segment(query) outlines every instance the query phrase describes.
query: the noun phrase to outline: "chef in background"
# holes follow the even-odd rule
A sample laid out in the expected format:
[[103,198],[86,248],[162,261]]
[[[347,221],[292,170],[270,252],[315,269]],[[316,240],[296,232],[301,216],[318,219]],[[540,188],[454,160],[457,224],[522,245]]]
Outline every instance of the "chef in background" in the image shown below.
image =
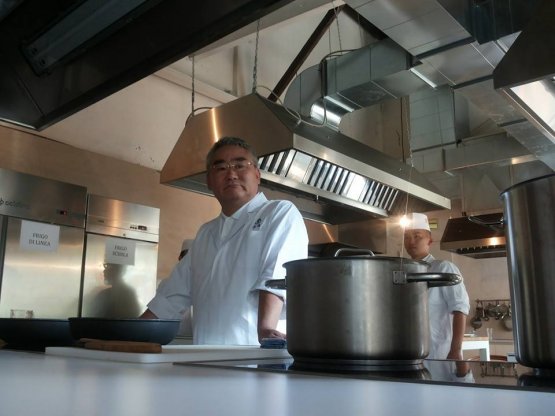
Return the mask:
[[268,201],[258,190],[260,175],[256,155],[246,142],[238,138],[226,137],[216,142],[206,157],[207,183],[223,210],[219,216],[201,227],[187,254],[176,266],[169,277],[160,283],[156,295],[150,302],[141,318],[180,318],[191,304],[194,310],[193,339],[194,344],[224,344],[247,345],[258,344],[263,338],[286,338],[276,328],[284,303],[285,291],[266,288],[265,283],[268,279],[282,278],[286,275],[282,263],[307,257],[308,235],[301,214],[291,202],[279,200]]
[[[429,359],[448,359],[463,360],[462,345],[465,330],[466,318],[470,310],[469,298],[463,282],[459,284],[450,286],[434,287],[428,289],[428,301],[431,339]],[[436,260],[430,253],[430,247],[433,241],[427,216],[420,213],[414,213],[408,216],[404,230],[404,245],[405,249],[412,259],[424,261],[430,265],[429,272],[434,273],[440,272],[457,274],[462,276],[459,269],[451,262],[444,260]]]
[[139,303],[135,289],[128,283],[126,278],[127,270],[127,265],[106,262],[103,266],[104,289],[97,293],[90,301],[90,310],[88,314],[93,317],[110,318],[134,318],[140,313],[142,309]]

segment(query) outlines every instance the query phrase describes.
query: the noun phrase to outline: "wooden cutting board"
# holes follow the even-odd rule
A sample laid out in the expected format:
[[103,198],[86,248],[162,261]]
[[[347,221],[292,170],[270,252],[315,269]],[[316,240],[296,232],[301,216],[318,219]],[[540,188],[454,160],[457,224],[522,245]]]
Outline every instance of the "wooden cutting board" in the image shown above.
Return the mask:
[[83,338],[79,340],[78,346],[88,349],[102,350],[107,351],[132,352],[133,353],[162,353],[162,347],[159,343],[143,342],[122,341],[110,340],[103,340]]
[[212,345],[168,345],[162,347],[162,353],[141,353],[109,351],[97,350],[73,347],[48,347],[44,350],[46,355],[50,355],[66,357],[83,358],[110,361],[138,363],[162,363],[225,360],[244,359],[271,358],[291,358],[286,349],[263,349],[257,346],[234,346]]

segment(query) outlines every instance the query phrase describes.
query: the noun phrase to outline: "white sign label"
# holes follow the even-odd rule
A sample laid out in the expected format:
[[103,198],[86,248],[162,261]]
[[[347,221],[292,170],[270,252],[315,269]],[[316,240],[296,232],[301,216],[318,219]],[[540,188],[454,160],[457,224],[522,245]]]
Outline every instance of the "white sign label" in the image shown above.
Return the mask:
[[48,252],[54,252],[58,250],[59,242],[60,226],[22,220],[20,238],[20,247],[24,250],[30,250]]
[[105,262],[110,263],[126,265],[134,265],[135,253],[136,245],[135,241],[123,239],[113,238],[108,238],[106,242],[105,253]]

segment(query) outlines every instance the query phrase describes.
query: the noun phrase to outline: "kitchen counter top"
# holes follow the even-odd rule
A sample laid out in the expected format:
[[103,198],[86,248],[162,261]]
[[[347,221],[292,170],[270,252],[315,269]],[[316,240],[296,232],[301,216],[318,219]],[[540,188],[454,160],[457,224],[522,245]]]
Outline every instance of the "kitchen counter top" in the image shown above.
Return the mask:
[[43,416],[81,415],[125,416],[189,414],[194,415],[339,415],[379,414],[396,415],[444,415],[447,411],[450,416],[480,414],[516,414],[551,415],[555,406],[555,393],[464,387],[328,377],[300,374],[286,374],[245,371],[164,363],[158,364],[120,363],[46,355],[40,353],[0,350],[0,415],[24,415],[39,414]]

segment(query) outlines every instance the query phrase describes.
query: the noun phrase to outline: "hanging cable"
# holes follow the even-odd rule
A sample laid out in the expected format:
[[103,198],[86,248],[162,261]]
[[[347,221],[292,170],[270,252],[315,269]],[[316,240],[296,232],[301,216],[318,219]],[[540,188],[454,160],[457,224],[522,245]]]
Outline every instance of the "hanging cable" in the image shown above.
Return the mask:
[[336,8],[333,0],[331,2],[333,8],[335,12],[335,17],[337,28],[338,36],[338,40],[339,50],[343,50],[342,45],[340,29],[339,18],[339,12],[337,6]]
[[259,36],[260,22],[260,18],[257,22],[256,36],[255,47],[254,66],[253,67],[253,80],[252,93],[256,93],[257,85],[257,70],[258,52]]
[[[332,52],[331,31],[331,26],[328,31],[329,49],[329,53],[321,60],[319,65],[320,69],[321,84],[320,88],[323,112],[323,117],[322,124],[327,126],[327,109],[325,97],[326,93],[326,88],[325,81],[326,61],[328,57],[334,56],[337,52]],[[339,49],[342,53],[342,46],[339,23],[339,8],[335,7],[334,1],[331,0],[331,5],[334,12],[337,26],[338,36]]]
[[[407,141],[409,145],[408,153],[409,153],[410,164],[408,182],[412,185],[412,176],[414,168],[414,163],[412,151],[410,144],[411,140],[410,127],[410,122],[408,118],[409,111],[407,107],[407,102],[405,98],[401,98],[401,125],[402,131],[406,127]],[[406,194],[404,213],[403,216],[407,218],[409,206],[409,192],[407,189]],[[403,253],[405,249],[404,235],[401,241],[401,251],[400,255],[401,259],[401,269],[403,266]],[[401,135],[403,158],[404,159],[405,150],[404,145],[403,134]],[[406,160],[403,161],[406,163]]]
[[186,126],[189,121],[195,114],[196,111],[201,110],[208,110],[214,108],[212,107],[203,107],[195,108],[195,57],[194,54],[191,58],[192,64],[192,76],[191,97],[191,111],[187,117],[185,124]]
[[194,104],[195,100],[195,57],[193,54],[192,59],[192,83],[191,102],[191,113],[194,114],[195,110]]

